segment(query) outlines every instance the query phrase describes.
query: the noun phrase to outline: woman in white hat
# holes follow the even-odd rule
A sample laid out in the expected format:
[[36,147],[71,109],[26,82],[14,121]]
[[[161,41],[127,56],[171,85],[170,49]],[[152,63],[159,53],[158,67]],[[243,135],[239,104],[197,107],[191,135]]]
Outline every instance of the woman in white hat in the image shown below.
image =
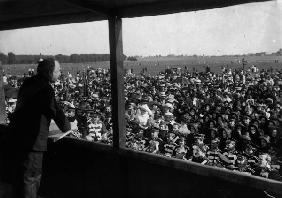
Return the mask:
[[138,109],[137,112],[135,119],[135,120],[139,125],[142,128],[147,129],[149,126],[151,122],[152,124],[152,115],[153,115],[151,110],[149,108],[147,104],[141,104]]

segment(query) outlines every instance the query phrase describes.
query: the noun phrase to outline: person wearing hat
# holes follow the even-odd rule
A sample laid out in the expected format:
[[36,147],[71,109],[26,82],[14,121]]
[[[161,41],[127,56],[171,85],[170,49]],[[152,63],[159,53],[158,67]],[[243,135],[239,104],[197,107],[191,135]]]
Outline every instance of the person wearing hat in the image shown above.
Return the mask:
[[242,122],[244,126],[245,129],[248,129],[251,121],[251,116],[246,114],[246,115],[243,116]]
[[14,111],[16,107],[16,105],[17,99],[11,98],[9,98],[7,102],[6,113],[7,111],[7,116],[9,119],[11,115]]
[[159,97],[158,102],[162,105],[164,105],[166,102],[166,93],[163,91],[159,93]]
[[148,106],[150,109],[151,110],[153,119],[155,119],[155,116],[158,114],[160,114],[160,110],[161,112],[159,105],[159,103],[155,101],[150,101],[148,104]]
[[251,175],[252,172],[249,167],[248,164],[246,157],[243,155],[239,154],[236,161],[236,167],[238,167],[238,171]]
[[197,113],[197,108],[196,107],[192,107],[192,109],[191,107],[189,113],[193,120],[197,120],[197,116],[198,118]]
[[77,123],[78,131],[82,134],[82,138],[86,138],[86,136],[88,133],[88,126],[87,119],[88,121],[87,114],[87,105],[85,101],[81,101],[80,103],[79,101],[78,108],[76,108],[75,116],[77,120]]
[[167,157],[173,157],[174,155],[174,151],[176,147],[177,146],[176,141],[178,138],[174,133],[170,132],[169,131],[167,140],[164,144],[164,155]]
[[89,132],[86,138],[89,141],[98,141],[102,140],[102,135],[107,133],[108,132],[106,128],[104,123],[101,120],[101,119],[100,115],[96,114],[93,114],[88,122],[88,130]]
[[153,123],[152,120],[152,111],[151,111],[146,103],[142,104],[141,103],[138,107],[138,108],[135,118],[135,122],[138,123],[141,128],[146,129]]
[[204,141],[206,145],[207,144],[209,146],[211,145],[211,141],[216,138],[218,137],[218,132],[217,128],[211,128],[206,131],[205,132],[206,137]]
[[242,136],[241,134],[241,138],[237,140],[237,147],[236,147],[239,152],[242,152],[246,146],[246,145],[250,145],[249,144],[254,146],[258,146],[257,145],[253,143],[251,138],[249,134],[249,132],[245,132]]
[[270,137],[268,135],[264,135],[259,137],[260,139],[260,143],[258,151],[262,153],[268,153],[269,151],[270,141]]
[[215,120],[210,119],[208,123],[207,124],[207,129],[212,129],[216,128],[216,124]]
[[188,136],[191,132],[188,128],[187,124],[185,120],[186,119],[181,118],[180,121],[180,125],[179,130],[180,136],[187,137],[187,134]]
[[174,152],[175,152],[175,158],[179,159],[186,160],[188,159],[188,155],[189,147],[186,146],[186,139],[184,137],[180,137],[177,141],[177,145]]
[[269,130],[270,142],[270,146],[273,148],[275,149],[273,150],[280,151],[278,150],[282,148],[278,148],[282,146],[282,144],[281,146],[282,140],[280,134],[278,132],[278,128],[271,128],[273,129]]
[[249,145],[246,145],[242,154],[242,155],[246,157],[248,165],[250,169],[250,171],[251,169],[253,174],[254,172],[255,167],[258,162],[258,157],[256,155],[256,150],[251,144],[247,144]]
[[229,118],[228,126],[232,131],[235,130],[236,120],[237,120],[236,115],[237,114],[233,114],[233,116],[231,113],[231,116]]
[[276,123],[274,119],[269,119],[267,123],[267,129],[266,134],[269,134],[269,130],[270,131],[274,128],[276,128]]
[[13,175],[11,176],[14,192],[14,196],[17,198],[32,197],[37,197],[40,184],[42,167],[43,156],[47,149],[47,143],[50,123],[52,118],[62,132],[68,132],[71,128],[70,124],[64,113],[57,103],[54,90],[51,85],[53,83],[61,76],[61,68],[59,62],[52,58],[47,58],[39,62],[37,68],[37,74],[25,80],[19,90],[16,107],[14,112],[11,116],[11,121],[9,125],[10,130],[9,145],[9,153],[12,158],[10,164]]
[[148,153],[158,154],[160,151],[160,144],[162,144],[162,140],[160,139],[158,135],[159,135],[159,129],[155,128],[152,128],[151,133],[151,138],[148,143],[148,145],[145,149],[145,151],[150,152]]
[[238,153],[236,149],[236,141],[231,139],[232,140],[227,140],[225,151],[223,154],[228,160],[226,165],[228,166],[225,166],[229,169],[235,169],[236,167],[235,168]]
[[208,160],[207,165],[220,167],[224,167],[222,165],[222,161],[220,161],[224,158],[225,158],[222,154],[219,148],[220,139],[219,138],[215,138],[211,141],[211,145],[210,148],[207,152],[207,156]]
[[268,128],[267,124],[267,120],[268,120],[266,116],[265,115],[261,115],[259,118],[259,128],[263,130],[264,134],[267,132],[267,128]]
[[126,118],[127,122],[130,122],[134,120],[135,119],[136,111],[136,104],[133,102],[129,102],[126,104],[125,115],[125,120]]
[[271,156],[267,153],[261,153],[259,156],[259,164],[257,168],[257,171],[260,177],[261,176],[267,178],[268,178],[270,172],[272,168],[271,167]]
[[231,139],[231,129],[227,128],[222,128],[220,129],[219,130],[219,140],[220,138],[219,146],[218,146],[221,151],[222,149],[222,151],[226,148],[226,144],[227,140]]
[[160,138],[165,142],[167,141],[168,135],[168,128],[167,124],[163,119],[159,124],[159,138]]
[[166,111],[173,112],[174,107],[172,103],[168,102],[164,104],[164,106],[166,109]]
[[167,101],[168,102],[172,104],[174,104],[176,101],[174,94],[170,93],[168,96]]
[[75,110],[75,106],[71,103],[67,102],[69,103],[66,103],[67,106],[66,107],[65,114],[67,118],[71,125],[71,129],[74,131],[77,131],[78,129],[77,122],[78,124],[76,117]]
[[195,162],[201,163],[202,164],[206,164],[208,161],[208,157],[207,159],[206,152],[207,152],[209,148],[208,146],[204,144],[204,134],[195,134],[194,139],[195,137],[195,142],[192,148],[193,153],[192,158],[191,160]]
[[257,123],[252,123],[251,125],[250,123],[249,130],[248,130],[251,140],[251,141],[253,145],[257,145],[258,146],[260,141],[259,138],[260,134],[259,133],[259,129]]
[[175,122],[173,113],[172,113],[169,111],[168,111],[164,113],[164,120],[165,120],[167,124],[173,125]]
[[232,132],[232,138],[233,138],[237,140],[239,140],[241,138],[242,134],[246,133],[245,132],[244,127],[244,125],[240,122],[236,124],[234,130]]
[[105,125],[106,129],[109,131],[113,130],[112,129],[112,121],[111,106],[109,104],[105,104],[105,105],[102,111],[101,118],[103,119],[101,119]]

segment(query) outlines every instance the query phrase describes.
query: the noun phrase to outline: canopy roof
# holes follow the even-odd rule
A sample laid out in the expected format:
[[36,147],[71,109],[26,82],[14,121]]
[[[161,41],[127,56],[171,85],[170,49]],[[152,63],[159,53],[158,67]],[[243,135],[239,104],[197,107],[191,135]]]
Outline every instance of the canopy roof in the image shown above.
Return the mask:
[[200,10],[234,5],[253,2],[268,1],[266,0],[0,0],[0,30],[14,29],[28,27],[59,24],[105,20],[110,16],[131,17],[150,16],[154,15],[167,14],[179,12]]

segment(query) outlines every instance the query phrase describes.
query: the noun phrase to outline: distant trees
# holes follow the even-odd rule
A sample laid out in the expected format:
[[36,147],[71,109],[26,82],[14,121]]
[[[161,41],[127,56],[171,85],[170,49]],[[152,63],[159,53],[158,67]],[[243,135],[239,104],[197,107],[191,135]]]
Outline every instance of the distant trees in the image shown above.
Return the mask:
[[10,52],[8,54],[8,59],[7,63],[10,64],[15,64],[16,62],[16,55],[14,53]]
[[[4,64],[28,64],[37,63],[37,61],[41,58],[49,57],[53,57],[57,60],[62,63],[77,63],[90,62],[105,61],[109,61],[110,59],[110,55],[108,54],[74,54],[68,55],[58,54],[54,56],[46,55],[15,55],[14,53],[10,52],[7,55],[3,53],[0,53],[0,61]],[[123,60],[127,59],[127,55],[123,55]]]
[[109,61],[110,59],[110,55],[108,54],[71,54],[70,57],[69,62],[75,63],[84,62],[88,62],[105,61]]
[[66,63],[70,62],[70,56],[65,55],[61,54],[57,54],[56,56],[55,54],[55,59],[59,61],[60,62]]
[[2,64],[7,64],[8,62],[8,56],[3,53],[0,53],[0,60]]
[[126,59],[129,61],[137,61],[137,58],[133,56],[130,56]]
[[75,63],[76,63],[80,62],[80,58],[78,54],[71,54],[70,57],[70,62]]
[[265,56],[266,54],[266,52],[259,52],[261,53],[256,53],[253,55],[258,56]]
[[276,56],[277,55],[281,56],[282,54],[282,48],[281,48],[276,52]]

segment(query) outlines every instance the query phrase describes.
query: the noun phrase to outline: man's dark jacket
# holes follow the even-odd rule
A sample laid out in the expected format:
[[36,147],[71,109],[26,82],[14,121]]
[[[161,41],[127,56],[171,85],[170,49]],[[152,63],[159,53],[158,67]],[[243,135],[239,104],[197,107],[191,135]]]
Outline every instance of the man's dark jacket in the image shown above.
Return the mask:
[[15,112],[11,116],[11,121],[9,125],[10,129],[10,145],[12,148],[25,150],[28,151],[47,151],[47,142],[49,130],[50,121],[53,119],[61,131],[65,132],[70,130],[70,124],[65,116],[63,112],[58,105],[55,99],[55,94],[53,89],[48,80],[44,76],[36,75],[32,77],[25,80],[19,91],[18,96],[17,104]]

